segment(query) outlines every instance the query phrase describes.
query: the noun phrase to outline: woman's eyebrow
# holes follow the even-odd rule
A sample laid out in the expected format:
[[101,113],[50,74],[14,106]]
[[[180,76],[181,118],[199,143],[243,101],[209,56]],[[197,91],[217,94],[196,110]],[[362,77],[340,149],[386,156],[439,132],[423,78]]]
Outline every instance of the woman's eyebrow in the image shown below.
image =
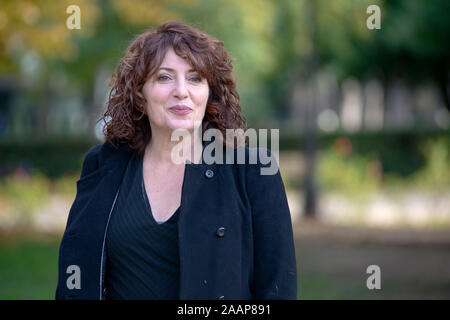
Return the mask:
[[[176,73],[175,72],[175,70],[171,68],[163,67],[158,68],[161,69],[159,70],[164,69],[170,72]],[[190,69],[186,72],[195,72],[195,71],[194,69]]]

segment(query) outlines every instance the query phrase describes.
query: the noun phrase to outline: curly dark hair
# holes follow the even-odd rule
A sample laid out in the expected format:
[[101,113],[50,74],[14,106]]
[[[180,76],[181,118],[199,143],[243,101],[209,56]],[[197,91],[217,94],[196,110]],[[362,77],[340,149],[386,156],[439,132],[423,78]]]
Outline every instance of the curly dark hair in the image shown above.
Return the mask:
[[[124,56],[119,62],[116,71],[111,78],[109,98],[107,104],[107,110],[99,120],[103,120],[105,124],[103,130],[105,141],[126,143],[140,154],[144,153],[146,147],[151,138],[151,130],[149,121],[145,112],[146,100],[142,93],[142,88],[146,81],[156,73],[162,62],[168,49],[172,47],[175,53],[192,65],[193,69],[208,81],[209,93],[205,114],[202,124],[202,135],[208,128],[215,128],[221,131],[224,138],[226,129],[241,129],[246,130],[246,121],[241,112],[240,99],[236,87],[236,82],[232,72],[232,63],[233,59],[227,52],[222,41],[184,23],[171,20],[161,24],[154,29],[148,30],[134,39],[128,47]],[[228,142],[224,139],[224,146]]]

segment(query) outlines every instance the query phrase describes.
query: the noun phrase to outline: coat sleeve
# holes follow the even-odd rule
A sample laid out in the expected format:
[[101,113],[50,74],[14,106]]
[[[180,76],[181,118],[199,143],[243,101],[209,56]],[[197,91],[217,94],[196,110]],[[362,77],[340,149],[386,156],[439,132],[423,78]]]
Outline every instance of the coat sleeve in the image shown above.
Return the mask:
[[[291,217],[284,186],[276,160],[269,150],[263,149],[271,160],[267,165],[262,164],[259,159],[256,164],[249,164],[247,171],[247,192],[252,210],[254,257],[254,269],[252,285],[253,299],[286,300],[297,300],[297,269]],[[262,174],[261,169],[276,165],[275,170],[271,170],[273,174]]]

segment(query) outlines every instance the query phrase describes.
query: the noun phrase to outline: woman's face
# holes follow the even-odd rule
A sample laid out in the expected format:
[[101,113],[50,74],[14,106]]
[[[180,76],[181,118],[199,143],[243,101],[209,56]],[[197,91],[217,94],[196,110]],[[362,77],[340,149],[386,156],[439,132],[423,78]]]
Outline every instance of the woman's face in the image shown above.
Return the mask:
[[209,87],[206,79],[201,77],[192,67],[188,62],[181,58],[170,48],[167,52],[161,65],[154,75],[146,81],[143,87],[143,94],[147,101],[146,110],[152,130],[167,130],[171,131],[181,128],[191,131],[194,127],[194,121],[200,124],[204,116],[209,93]]

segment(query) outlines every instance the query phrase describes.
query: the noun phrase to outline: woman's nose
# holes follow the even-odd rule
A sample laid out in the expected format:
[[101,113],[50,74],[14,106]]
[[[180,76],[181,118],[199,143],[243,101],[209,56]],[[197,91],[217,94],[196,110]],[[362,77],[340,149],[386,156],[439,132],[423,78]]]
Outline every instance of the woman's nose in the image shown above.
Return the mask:
[[177,80],[176,83],[174,91],[174,95],[179,98],[182,99],[186,98],[188,96],[188,92],[184,80]]

